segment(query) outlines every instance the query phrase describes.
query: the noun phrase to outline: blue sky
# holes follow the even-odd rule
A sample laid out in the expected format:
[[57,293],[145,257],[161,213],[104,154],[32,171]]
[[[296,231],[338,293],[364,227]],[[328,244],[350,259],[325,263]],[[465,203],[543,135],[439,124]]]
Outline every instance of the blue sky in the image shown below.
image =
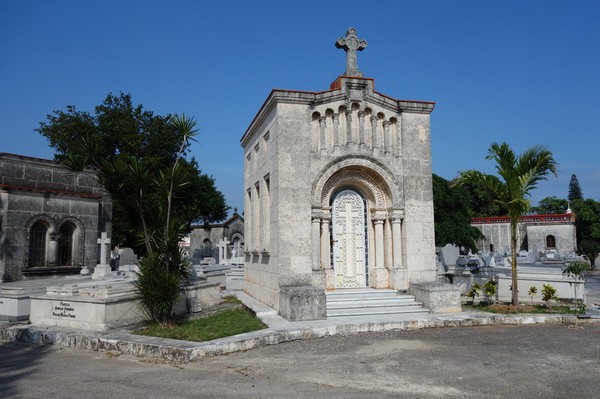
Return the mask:
[[0,151],[50,159],[54,155],[45,138],[33,130],[53,111],[74,104],[79,110],[92,112],[108,93],[130,92],[135,102],[158,114],[184,113],[195,116],[201,134],[192,151],[204,172],[212,176],[232,207],[243,208],[243,163],[239,140],[272,88],[321,92],[345,70],[345,54],[333,45],[352,25],[369,46],[358,55],[358,64],[364,75],[375,79],[376,90],[394,98],[437,102],[432,118],[433,172],[450,180],[461,170],[476,169],[493,174],[493,163],[484,159],[491,142],[507,142],[518,152],[538,143],[550,146],[559,164],[559,176],[541,184],[532,197],[533,204],[551,194],[566,199],[570,176],[576,173],[585,197],[600,200],[600,168],[598,164],[600,137],[600,1],[581,1],[341,1],[53,1],[2,0],[0,6]]

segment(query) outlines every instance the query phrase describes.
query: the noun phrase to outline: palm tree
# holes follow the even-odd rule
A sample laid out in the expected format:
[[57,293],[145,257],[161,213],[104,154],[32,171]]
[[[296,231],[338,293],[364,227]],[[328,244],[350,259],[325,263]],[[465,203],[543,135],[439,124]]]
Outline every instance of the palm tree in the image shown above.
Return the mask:
[[518,306],[517,261],[517,230],[519,217],[527,213],[530,206],[529,197],[532,190],[536,187],[538,182],[545,180],[550,172],[556,176],[558,164],[554,159],[552,153],[546,146],[540,145],[533,146],[517,156],[507,143],[492,143],[488,151],[487,160],[494,160],[496,164],[496,170],[501,179],[473,170],[462,171],[452,184],[456,186],[471,183],[480,183],[496,194],[496,202],[507,209],[510,217],[511,228],[512,304]]

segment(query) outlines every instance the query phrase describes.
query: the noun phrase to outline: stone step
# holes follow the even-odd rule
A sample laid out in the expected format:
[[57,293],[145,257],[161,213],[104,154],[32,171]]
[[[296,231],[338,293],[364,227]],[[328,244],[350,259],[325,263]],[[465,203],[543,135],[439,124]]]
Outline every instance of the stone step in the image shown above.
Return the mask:
[[326,293],[326,299],[327,317],[341,317],[395,314],[428,313],[428,310],[423,307],[421,303],[415,301],[414,296],[406,295],[401,295],[395,290],[388,289],[382,290],[378,290],[370,288],[364,288],[360,289],[344,289],[332,291]]
[[339,290],[327,292],[326,293],[327,298],[338,300],[362,298],[383,298],[396,297],[399,295],[398,291],[392,290],[385,290],[363,289],[358,289],[354,290]]
[[327,310],[327,317],[337,317],[360,316],[388,315],[397,314],[425,314],[429,313],[427,309],[419,306],[413,307],[400,307],[378,308],[364,308],[342,309]]
[[327,301],[327,309],[352,308],[358,308],[362,307],[369,308],[385,307],[402,306],[421,306],[422,304],[415,301],[414,297],[408,297],[406,298],[392,298],[382,299],[360,300],[353,301],[349,300],[339,301]]

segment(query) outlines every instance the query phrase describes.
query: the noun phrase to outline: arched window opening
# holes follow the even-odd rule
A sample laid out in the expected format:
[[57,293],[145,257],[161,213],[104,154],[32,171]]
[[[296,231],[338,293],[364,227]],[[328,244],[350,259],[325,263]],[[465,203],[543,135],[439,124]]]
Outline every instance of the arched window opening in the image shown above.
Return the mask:
[[48,228],[47,224],[42,221],[35,222],[30,230],[29,251],[29,267],[43,267],[47,265],[46,252],[47,238]]
[[73,251],[74,236],[75,230],[75,226],[71,223],[66,222],[62,225],[59,230],[58,245],[58,257],[57,261],[59,266],[72,266],[74,262]]
[[556,241],[554,236],[552,235],[548,235],[546,238],[546,247],[549,248],[556,248]]

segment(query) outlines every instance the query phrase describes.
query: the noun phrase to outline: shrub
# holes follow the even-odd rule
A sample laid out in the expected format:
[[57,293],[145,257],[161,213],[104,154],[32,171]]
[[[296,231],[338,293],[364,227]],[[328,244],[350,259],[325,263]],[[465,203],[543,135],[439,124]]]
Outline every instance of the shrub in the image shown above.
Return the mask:
[[533,303],[534,299],[534,297],[537,293],[538,292],[537,287],[533,286],[530,286],[528,293],[528,294],[531,298],[531,302]]
[[544,302],[548,302],[551,300],[557,300],[558,298],[556,295],[557,289],[552,286],[549,284],[543,284],[542,295],[542,299]]
[[489,279],[483,286],[482,290],[483,294],[487,297],[488,300],[493,301],[492,297],[496,294],[497,290],[497,285],[498,283],[492,279]]
[[138,296],[138,302],[148,318],[153,322],[165,325],[173,321],[173,309],[180,297],[181,293],[180,285],[183,277],[179,269],[175,267],[165,267],[165,262],[161,255],[151,254],[140,260],[139,265],[138,280],[133,283],[137,290]]
[[581,261],[576,261],[567,264],[563,269],[562,274],[568,277],[573,277],[578,280],[583,280],[585,277],[585,272],[590,271],[590,266],[587,262]]
[[471,288],[467,293],[466,296],[470,298],[471,298],[471,302],[474,302],[475,297],[477,297],[479,296],[479,292],[481,288],[479,284],[475,283],[474,283]]

